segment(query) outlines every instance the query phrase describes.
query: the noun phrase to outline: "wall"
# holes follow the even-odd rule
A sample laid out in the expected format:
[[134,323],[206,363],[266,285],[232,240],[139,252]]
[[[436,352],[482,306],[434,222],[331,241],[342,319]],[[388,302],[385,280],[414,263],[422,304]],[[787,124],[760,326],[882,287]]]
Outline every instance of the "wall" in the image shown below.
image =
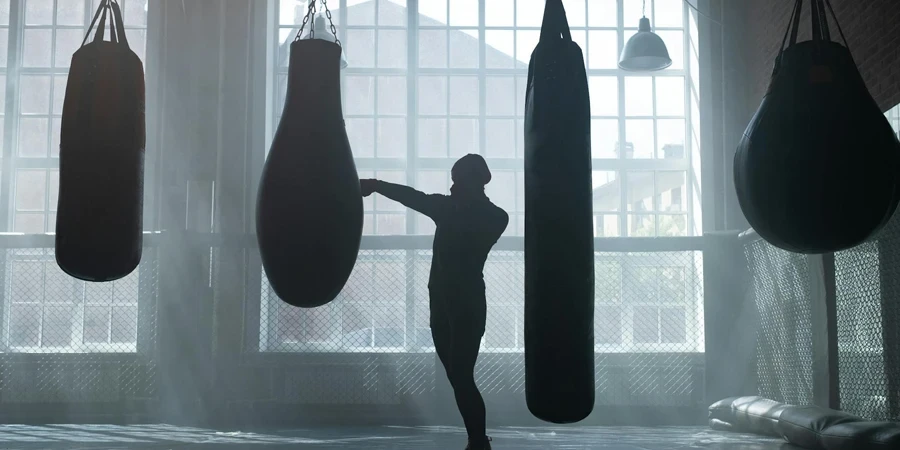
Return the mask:
[[[895,0],[831,0],[836,15],[861,73],[871,93],[883,110],[887,110],[900,102],[900,8]],[[756,108],[768,85],[774,59],[785,32],[794,2],[787,0],[755,0],[738,2],[744,9],[743,15],[746,19],[746,30],[743,45],[751,92],[749,106],[752,110]],[[804,2],[804,14],[801,32],[802,39],[809,39],[809,2]],[[832,25],[832,39],[839,39],[836,28]]]

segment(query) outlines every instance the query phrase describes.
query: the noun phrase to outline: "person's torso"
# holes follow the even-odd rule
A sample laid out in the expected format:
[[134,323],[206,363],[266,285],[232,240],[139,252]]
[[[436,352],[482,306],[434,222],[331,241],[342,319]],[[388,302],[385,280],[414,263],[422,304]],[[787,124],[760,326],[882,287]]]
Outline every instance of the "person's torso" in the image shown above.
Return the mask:
[[487,199],[464,203],[452,198],[448,201],[448,209],[436,222],[429,287],[441,286],[445,289],[456,289],[484,291],[483,270],[488,255],[491,249],[505,230],[508,220],[505,212]]

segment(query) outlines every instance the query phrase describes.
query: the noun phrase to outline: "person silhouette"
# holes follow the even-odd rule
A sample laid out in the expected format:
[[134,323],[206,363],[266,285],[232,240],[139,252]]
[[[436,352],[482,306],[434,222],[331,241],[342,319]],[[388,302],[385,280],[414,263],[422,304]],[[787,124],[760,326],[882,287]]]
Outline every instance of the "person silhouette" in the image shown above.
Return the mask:
[[491,202],[483,190],[491,179],[491,173],[484,158],[475,154],[469,154],[459,159],[452,167],[450,195],[426,194],[410,187],[372,179],[360,180],[363,197],[378,193],[432,219],[436,225],[433,244],[433,255],[429,279],[430,325],[436,352],[446,372],[468,435],[469,445],[465,448],[472,450],[490,449],[490,439],[486,434],[486,414],[484,401],[475,383],[474,370],[486,324],[486,299],[483,269],[489,252],[507,228],[510,218],[505,211]]

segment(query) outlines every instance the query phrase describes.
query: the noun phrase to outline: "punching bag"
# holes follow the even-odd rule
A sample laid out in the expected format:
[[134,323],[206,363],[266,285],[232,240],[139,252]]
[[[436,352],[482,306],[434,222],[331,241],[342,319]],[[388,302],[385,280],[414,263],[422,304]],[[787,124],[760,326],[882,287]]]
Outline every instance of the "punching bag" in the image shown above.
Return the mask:
[[301,39],[297,38],[291,45],[288,80],[284,109],[262,172],[257,201],[257,234],[264,270],[274,292],[285,302],[294,306],[310,308],[327,304],[339,294],[349,277],[357,259],[363,228],[363,205],[358,176],[343,120],[341,99],[340,70],[342,49],[338,42],[319,39]]
[[826,9],[830,11],[839,32],[844,37],[829,1],[811,0],[812,40],[798,43],[797,38],[804,0],[795,0],[792,17],[775,64],[768,91],[746,130],[734,157],[733,171],[736,191],[740,206],[751,226],[769,243],[784,250],[808,254],[834,252],[859,245],[874,236],[889,220],[898,205],[898,171],[900,167],[900,144],[888,121],[868,91],[847,47],[831,40]]
[[525,310],[524,325],[525,343],[526,397],[528,408],[535,417],[551,423],[572,423],[582,420],[592,412],[595,397],[594,334],[594,261],[593,236],[590,99],[582,49],[572,40],[561,0],[547,0],[540,38],[529,63],[525,112]]
[[[139,265],[142,254],[144,152],[145,148],[145,101],[144,72],[141,60],[129,47],[119,5],[115,0],[102,0],[82,45],[72,57],[63,106],[61,121],[59,161],[59,186],[56,225],[55,252],[57,263],[64,272],[80,280],[100,282],[111,281],[127,276]],[[110,41],[103,40],[107,21],[110,29]],[[96,33],[91,43],[85,44],[96,24]]]

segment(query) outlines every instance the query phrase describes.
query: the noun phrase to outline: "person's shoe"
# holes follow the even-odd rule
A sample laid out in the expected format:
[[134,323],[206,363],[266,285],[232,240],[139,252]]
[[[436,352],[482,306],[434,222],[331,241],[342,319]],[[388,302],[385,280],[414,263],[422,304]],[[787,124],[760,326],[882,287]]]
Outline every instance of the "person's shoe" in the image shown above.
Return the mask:
[[490,442],[493,440],[490,437],[486,436],[481,440],[474,441],[470,438],[466,450],[491,450]]

